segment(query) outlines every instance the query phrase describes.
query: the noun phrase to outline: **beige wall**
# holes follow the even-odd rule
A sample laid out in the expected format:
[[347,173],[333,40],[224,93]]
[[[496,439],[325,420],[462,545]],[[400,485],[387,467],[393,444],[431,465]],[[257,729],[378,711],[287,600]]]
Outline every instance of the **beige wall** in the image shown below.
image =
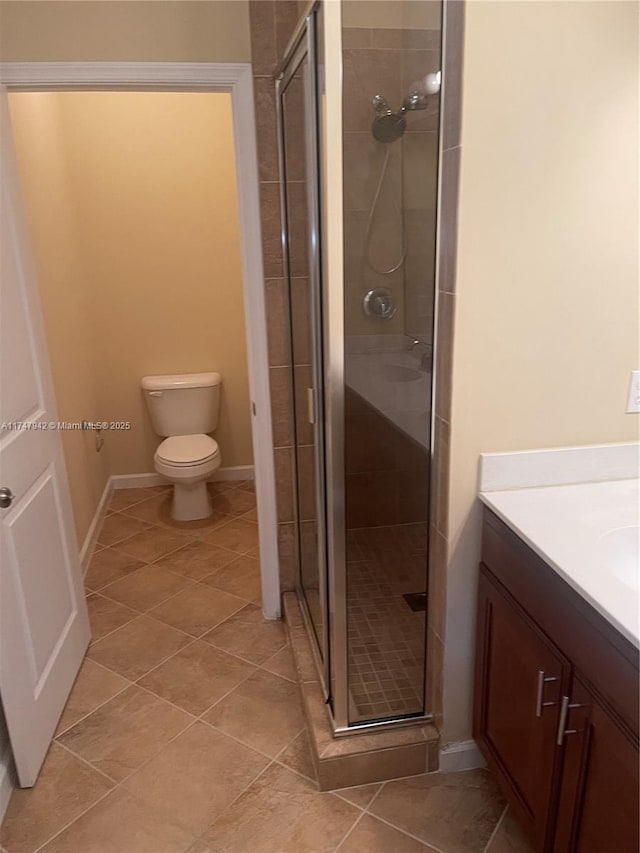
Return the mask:
[[[52,358],[61,417],[71,420],[71,410],[87,418],[81,409],[92,391],[101,420],[132,421],[132,431],[106,432],[104,453],[110,475],[153,471],[153,454],[160,439],[154,434],[140,389],[140,378],[146,374],[218,370],[223,378],[220,422],[216,434],[225,467],[252,463],[251,433],[232,119],[229,94],[131,93],[29,93],[10,96],[23,182],[32,216],[39,267],[45,271],[61,251],[41,213],[43,208],[57,214],[58,188],[38,175],[44,159],[67,163],[61,192],[67,192],[73,233],[80,247],[80,265],[66,270],[42,293]],[[68,455],[79,539],[83,536],[96,505],[75,484],[86,472],[75,470]],[[83,313],[75,309],[75,300],[83,299]],[[54,124],[51,115],[57,116],[59,137]],[[64,152],[55,152],[56,143],[64,146]]]
[[251,62],[247,0],[189,0],[150,2],[131,0],[74,0],[70,2],[18,0],[0,2],[0,55],[4,61],[161,61],[188,62]]
[[476,500],[478,455],[482,452],[638,439],[638,416],[625,414],[629,373],[639,362],[638,279],[638,5],[630,2],[539,3],[469,2],[465,27],[463,116],[451,446],[450,505],[450,542],[445,660],[445,740],[454,741],[470,737],[470,713],[480,513]]
[[[74,204],[67,166],[68,158],[55,97],[47,94],[32,94],[23,96],[10,96],[10,105],[28,223],[35,260],[57,401],[59,419],[72,422],[98,419],[100,412],[97,391],[97,356],[89,290],[86,285],[88,278],[81,246],[78,211]],[[95,438],[92,432],[64,431],[62,436],[79,545],[83,541],[108,477],[108,447],[99,455],[95,450]]]

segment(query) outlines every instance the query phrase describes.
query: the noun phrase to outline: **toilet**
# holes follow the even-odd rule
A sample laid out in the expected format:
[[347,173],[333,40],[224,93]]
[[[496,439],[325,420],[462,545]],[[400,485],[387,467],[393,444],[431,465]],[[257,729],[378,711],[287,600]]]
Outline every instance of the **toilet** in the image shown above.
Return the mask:
[[154,469],[173,484],[172,517],[179,522],[207,518],[212,510],[206,483],[215,470],[221,466],[221,456],[217,442],[207,434],[216,428],[218,420],[221,378],[217,372],[148,376],[142,377],[141,384],[155,433],[165,437],[154,454]]

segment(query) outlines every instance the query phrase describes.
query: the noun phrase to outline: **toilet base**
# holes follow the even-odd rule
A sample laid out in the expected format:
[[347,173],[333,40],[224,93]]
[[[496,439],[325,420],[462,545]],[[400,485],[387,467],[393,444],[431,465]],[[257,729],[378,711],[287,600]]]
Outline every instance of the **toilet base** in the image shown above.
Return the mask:
[[191,485],[180,484],[174,483],[173,489],[172,518],[177,521],[192,521],[206,518],[212,513],[212,507],[207,488],[206,479]]

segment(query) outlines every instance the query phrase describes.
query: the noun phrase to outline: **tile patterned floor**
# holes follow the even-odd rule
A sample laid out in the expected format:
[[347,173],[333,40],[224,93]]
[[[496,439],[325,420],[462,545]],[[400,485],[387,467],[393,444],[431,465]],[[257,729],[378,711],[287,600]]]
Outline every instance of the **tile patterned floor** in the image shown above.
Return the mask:
[[348,594],[349,678],[352,720],[367,720],[419,713],[423,710],[424,681],[425,613],[412,611],[404,598],[404,594],[424,591],[426,583],[426,559],[427,537],[425,525],[411,524],[353,530],[349,531],[347,576]]
[[87,578],[88,600],[94,637],[35,788],[14,791],[0,834],[2,853],[361,853],[476,853],[524,853],[528,850],[489,776],[484,771],[431,775],[323,794],[317,790],[289,647],[282,624],[263,621],[259,607],[259,568],[252,485],[238,482],[214,488],[215,515],[206,523],[174,524],[168,515],[169,495],[165,490],[128,490],[115,493]]

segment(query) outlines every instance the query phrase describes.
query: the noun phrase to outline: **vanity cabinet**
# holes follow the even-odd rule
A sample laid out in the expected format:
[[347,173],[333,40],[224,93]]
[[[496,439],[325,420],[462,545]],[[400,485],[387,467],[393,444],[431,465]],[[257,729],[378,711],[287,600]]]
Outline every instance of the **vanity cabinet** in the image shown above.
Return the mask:
[[593,853],[637,853],[639,849],[638,698],[638,651],[492,512],[485,509],[478,604],[474,738],[537,851]]

